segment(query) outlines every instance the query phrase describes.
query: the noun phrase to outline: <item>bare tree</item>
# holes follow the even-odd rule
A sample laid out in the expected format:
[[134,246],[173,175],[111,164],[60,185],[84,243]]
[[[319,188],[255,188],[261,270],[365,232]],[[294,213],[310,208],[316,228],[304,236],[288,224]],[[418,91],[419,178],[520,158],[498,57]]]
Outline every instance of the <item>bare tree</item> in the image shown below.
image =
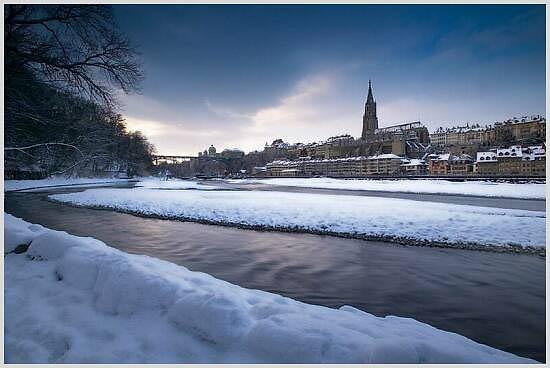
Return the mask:
[[143,76],[136,51],[127,39],[117,29],[113,16],[111,7],[103,5],[15,5],[6,5],[5,28],[6,73],[8,78],[15,76],[21,68],[31,70],[34,76],[44,83],[101,103],[112,105],[115,101],[115,90],[119,89],[125,92],[136,92]]
[[[5,44],[5,155],[10,162],[38,165],[49,173],[71,173],[75,168],[104,166],[122,158],[122,152],[117,148],[128,134],[123,119],[114,112],[118,90],[127,93],[139,91],[139,84],[143,77],[137,52],[126,37],[118,31],[111,6],[102,5],[35,5],[11,4],[5,6],[4,30]],[[146,163],[149,146],[140,151]]]

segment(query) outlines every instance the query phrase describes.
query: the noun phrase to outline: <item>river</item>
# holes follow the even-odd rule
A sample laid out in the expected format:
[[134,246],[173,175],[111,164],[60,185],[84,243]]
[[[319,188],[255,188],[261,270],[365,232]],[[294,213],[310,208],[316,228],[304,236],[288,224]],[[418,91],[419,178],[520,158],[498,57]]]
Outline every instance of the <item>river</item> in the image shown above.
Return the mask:
[[[128,253],[143,254],[177,263],[195,271],[201,271],[240,286],[274,292],[309,303],[335,307],[350,305],[378,316],[393,315],[413,318],[442,329],[464,335],[476,341],[523,356],[545,362],[545,259],[534,255],[520,255],[467,250],[404,246],[387,243],[294,233],[266,232],[203,224],[145,218],[104,210],[77,208],[46,200],[48,194],[83,190],[82,187],[30,193],[7,193],[5,197],[5,211],[32,223],[82,236],[91,236]],[[431,196],[426,199],[454,203],[485,203],[489,206],[534,209],[544,205],[544,201],[481,199],[458,196]],[[304,188],[287,190],[308,191]]]

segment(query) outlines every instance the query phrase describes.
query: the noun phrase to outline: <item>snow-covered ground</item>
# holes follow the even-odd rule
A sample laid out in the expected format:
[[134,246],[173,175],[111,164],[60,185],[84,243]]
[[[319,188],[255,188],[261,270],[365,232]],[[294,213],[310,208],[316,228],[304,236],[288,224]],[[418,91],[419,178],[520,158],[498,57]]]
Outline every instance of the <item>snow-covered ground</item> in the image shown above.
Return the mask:
[[141,214],[167,217],[282,229],[293,229],[329,233],[348,234],[393,239],[397,237],[422,241],[426,240],[449,244],[508,245],[545,246],[545,212],[481,207],[390,198],[267,191],[178,191],[101,188],[75,193],[50,195],[51,199],[83,206],[99,206]]
[[62,176],[60,177],[54,177],[38,180],[4,180],[4,192],[19,190],[30,190],[36,188],[63,187],[66,186],[73,186],[84,185],[88,186],[95,185],[105,185],[111,183],[125,182],[129,179],[103,178],[67,178]]
[[158,178],[154,178],[144,178],[139,181],[135,186],[150,189],[167,189],[171,190],[188,189],[213,190],[219,189],[222,187],[211,185],[207,185],[196,181],[175,179],[165,180],[159,180]]
[[95,239],[79,237],[27,223],[10,215],[4,214],[5,253],[24,243],[30,243],[28,250],[22,254],[9,253],[4,258],[5,307],[4,312],[5,333],[4,350],[6,363],[288,363],[532,363],[536,362],[477,343],[462,336],[437,329],[413,319],[390,316],[382,318],[345,306],[339,309],[310,305],[267,292],[245,289],[171,263],[144,256],[130,255],[114,249]]
[[372,180],[321,178],[271,178],[267,179],[238,179],[228,180],[228,182],[241,184],[258,183],[281,186],[355,190],[361,190],[395,192],[445,194],[496,197],[535,199],[545,199],[545,184],[533,183],[520,184],[487,182],[483,181],[453,182],[445,180],[412,180],[408,179],[392,180]]

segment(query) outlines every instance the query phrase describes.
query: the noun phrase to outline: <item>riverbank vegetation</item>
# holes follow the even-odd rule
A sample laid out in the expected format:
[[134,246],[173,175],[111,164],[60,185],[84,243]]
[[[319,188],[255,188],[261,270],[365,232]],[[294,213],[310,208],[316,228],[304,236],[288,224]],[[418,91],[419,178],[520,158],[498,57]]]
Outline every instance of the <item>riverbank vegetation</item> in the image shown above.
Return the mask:
[[5,5],[5,179],[38,178],[55,174],[99,176],[125,174],[130,175],[141,175],[147,172],[151,165],[154,148],[141,133],[128,131],[124,120],[117,110],[119,106],[116,95],[137,92],[143,76],[137,52],[126,37],[118,31],[111,7],[102,5]]

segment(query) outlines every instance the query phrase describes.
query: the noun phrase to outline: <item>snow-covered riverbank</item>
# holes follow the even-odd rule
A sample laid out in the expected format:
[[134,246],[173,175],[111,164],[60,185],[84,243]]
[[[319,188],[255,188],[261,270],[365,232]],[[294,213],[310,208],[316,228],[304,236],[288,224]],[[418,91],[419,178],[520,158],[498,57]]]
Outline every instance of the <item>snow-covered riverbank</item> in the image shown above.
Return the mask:
[[238,179],[228,180],[228,182],[238,184],[253,184],[257,183],[278,186],[287,186],[313,188],[355,190],[414,193],[439,194],[462,195],[492,197],[534,199],[546,199],[545,184],[531,183],[519,184],[478,181],[453,182],[446,180],[433,180],[425,179],[413,180],[407,179],[387,180],[316,178],[270,178],[268,179]]
[[365,238],[408,242],[412,244],[435,243],[453,246],[468,245],[491,246],[519,245],[545,247],[545,212],[493,208],[388,198],[345,195],[336,195],[266,191],[176,191],[133,189],[90,189],[83,192],[51,195],[51,199],[80,206],[102,207],[149,216],[211,222],[269,229],[279,229],[351,236]]
[[5,361],[9,363],[270,363],[284,362],[315,363],[535,363],[529,360],[479,344],[462,336],[442,331],[409,318],[388,317],[382,318],[348,307],[334,309],[306,304],[274,294],[242,288],[171,263],[144,256],[130,255],[114,249],[95,239],[78,237],[28,223],[5,214],[5,253],[12,250],[18,245],[31,243],[27,251],[19,254],[11,253],[5,256]]
[[128,182],[128,179],[106,178],[68,178],[60,176],[62,177],[54,177],[38,180],[4,180],[4,191],[7,192],[11,191],[40,189],[44,188],[46,189],[56,187],[79,186],[96,186],[105,185]]
[[162,180],[152,177],[147,178],[142,178],[136,185],[136,187],[148,189],[173,190],[185,190],[190,189],[209,190],[213,190],[222,189],[220,186],[204,184],[196,181],[190,180],[180,180],[176,179],[168,180]]

